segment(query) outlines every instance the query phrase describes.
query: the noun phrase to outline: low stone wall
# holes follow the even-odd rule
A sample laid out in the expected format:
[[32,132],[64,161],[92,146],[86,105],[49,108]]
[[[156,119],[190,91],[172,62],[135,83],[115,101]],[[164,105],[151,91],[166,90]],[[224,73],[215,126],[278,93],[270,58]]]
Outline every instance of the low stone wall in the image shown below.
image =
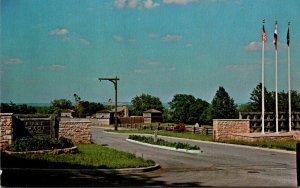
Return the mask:
[[213,131],[214,139],[217,140],[222,140],[235,139],[235,135],[237,134],[244,133],[250,133],[250,120],[248,119],[214,119],[213,122]]
[[83,143],[87,144],[91,143],[91,136],[92,138],[91,131],[91,121],[84,120],[80,120],[72,119],[73,120],[64,121],[60,121],[59,126],[59,137],[63,137],[66,138],[71,139],[74,144]]
[[8,145],[12,144],[13,138],[12,130],[13,132],[12,125],[12,113],[0,113],[1,119],[0,126],[1,130],[0,143],[0,150],[1,150],[5,149]]

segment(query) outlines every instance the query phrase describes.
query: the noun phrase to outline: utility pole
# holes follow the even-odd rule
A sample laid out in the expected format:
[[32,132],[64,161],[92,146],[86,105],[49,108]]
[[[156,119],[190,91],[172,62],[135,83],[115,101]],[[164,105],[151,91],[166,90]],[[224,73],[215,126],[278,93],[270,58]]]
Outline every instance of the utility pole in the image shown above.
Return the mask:
[[114,112],[115,119],[115,123],[114,121],[115,127],[115,131],[119,130],[118,129],[118,124],[117,119],[118,121],[117,114],[117,84],[118,80],[119,80],[121,79],[117,78],[117,76],[114,78],[99,78],[100,83],[102,80],[107,80],[113,83],[114,84],[115,94],[115,114]]

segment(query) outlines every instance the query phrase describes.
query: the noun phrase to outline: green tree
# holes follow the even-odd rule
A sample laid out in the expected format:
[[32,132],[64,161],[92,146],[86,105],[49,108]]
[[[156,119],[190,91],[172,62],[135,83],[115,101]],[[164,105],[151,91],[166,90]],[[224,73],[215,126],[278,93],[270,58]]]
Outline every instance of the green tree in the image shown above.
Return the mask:
[[50,105],[51,113],[57,114],[55,115],[60,115],[60,113],[64,110],[69,109],[73,109],[72,102],[66,99],[56,99],[52,101],[51,102],[51,107]]
[[157,97],[155,97],[148,94],[142,94],[141,96],[137,96],[135,97],[131,100],[132,106],[132,114],[134,115],[138,115],[138,116],[142,115],[144,111],[151,109],[155,109],[161,111],[162,113],[164,109],[161,100]]
[[83,117],[92,115],[96,113],[96,112],[101,110],[104,109],[104,105],[100,103],[91,102],[85,101],[79,101],[78,106],[76,109],[76,113],[78,117]]
[[207,118],[205,114],[204,114],[209,106],[209,103],[205,101],[200,99],[196,99],[194,96],[185,94],[176,94],[173,98],[171,102],[169,102],[170,108],[171,117],[172,121],[178,123],[180,122],[189,124],[200,123],[206,123],[208,119],[204,119],[202,118]]
[[[262,83],[259,83],[254,89],[251,94],[250,98],[253,110],[254,110],[257,112],[261,112],[262,108]],[[275,107],[274,99],[274,95],[270,92],[268,91],[266,87],[264,88],[265,110],[266,112],[270,112],[274,111]]]
[[224,88],[225,87],[220,86],[215,95],[212,101],[211,106],[211,110],[212,118],[215,119],[226,119],[237,118],[238,114],[237,113],[237,107],[234,103],[234,101],[229,95]]

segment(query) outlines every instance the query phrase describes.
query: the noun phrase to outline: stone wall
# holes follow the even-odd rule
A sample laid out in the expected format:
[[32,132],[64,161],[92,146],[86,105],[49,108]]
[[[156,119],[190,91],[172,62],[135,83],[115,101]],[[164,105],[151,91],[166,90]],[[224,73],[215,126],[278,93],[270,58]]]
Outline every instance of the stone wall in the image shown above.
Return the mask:
[[64,137],[70,139],[71,139],[74,144],[83,143],[87,144],[90,143],[91,143],[91,136],[92,138],[91,131],[91,121],[85,120],[81,120],[71,119],[73,120],[60,121],[59,126],[59,137]]
[[0,113],[1,119],[0,125],[1,127],[0,145],[0,150],[4,149],[10,144],[12,144],[13,137],[12,130],[13,132],[12,125],[12,113]]
[[235,135],[241,133],[250,133],[250,120],[248,119],[214,119],[213,122],[213,127],[214,139],[217,140],[235,139]]

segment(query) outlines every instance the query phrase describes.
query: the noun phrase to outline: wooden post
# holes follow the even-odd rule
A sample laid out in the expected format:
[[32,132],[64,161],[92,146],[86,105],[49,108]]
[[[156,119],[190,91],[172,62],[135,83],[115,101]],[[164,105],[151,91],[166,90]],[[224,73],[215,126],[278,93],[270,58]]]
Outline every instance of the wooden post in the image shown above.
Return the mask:
[[297,175],[297,187],[299,187],[300,185],[300,145],[299,141],[296,145],[296,165],[297,169],[296,167]]

